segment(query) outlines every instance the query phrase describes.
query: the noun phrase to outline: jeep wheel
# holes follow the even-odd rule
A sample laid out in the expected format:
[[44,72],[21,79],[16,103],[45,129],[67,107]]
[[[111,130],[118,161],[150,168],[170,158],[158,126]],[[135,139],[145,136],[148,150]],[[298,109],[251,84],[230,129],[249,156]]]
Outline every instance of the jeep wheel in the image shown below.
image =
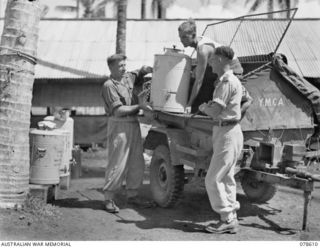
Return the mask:
[[266,183],[268,182],[259,181],[249,176],[244,175],[241,179],[241,182],[242,188],[244,192],[250,201],[258,203],[263,203],[268,201],[272,199],[275,194],[277,190],[277,188],[274,184]]
[[173,166],[171,163],[170,152],[167,146],[163,145],[159,145],[155,150],[151,161],[150,170],[150,180],[151,192],[154,200],[159,206],[167,208],[169,207],[173,207],[180,198],[183,192],[184,184],[184,170],[183,165],[179,165]]

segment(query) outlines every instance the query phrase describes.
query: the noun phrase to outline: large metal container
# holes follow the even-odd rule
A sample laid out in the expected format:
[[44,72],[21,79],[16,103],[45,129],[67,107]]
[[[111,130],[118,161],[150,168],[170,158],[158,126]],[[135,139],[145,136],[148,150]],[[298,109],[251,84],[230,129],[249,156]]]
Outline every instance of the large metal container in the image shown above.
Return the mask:
[[[72,158],[72,148],[71,144],[70,131],[61,129],[57,129],[57,131],[61,132],[63,135],[64,136],[63,149],[62,157],[59,171],[60,177],[70,175],[70,162]],[[70,152],[71,150],[71,154],[70,156]]]
[[188,99],[189,86],[191,66],[191,58],[188,56],[180,52],[180,50],[174,49],[166,49],[166,52],[162,55],[157,54],[154,61],[153,74],[151,88],[151,101],[155,110],[165,111],[179,113],[186,113],[186,106]]
[[65,151],[66,144],[66,134],[58,130],[44,130],[30,129],[30,150],[31,148],[30,157],[30,183],[39,184],[59,184],[59,172],[62,162]]
[[66,119],[62,121],[58,119],[57,119],[53,116],[48,116],[44,118],[44,121],[48,121],[52,122],[56,124],[56,130],[61,132],[65,135],[64,150],[62,157],[62,162],[60,166],[60,176],[66,176],[70,175],[70,170],[71,172],[70,166],[70,162],[72,159],[73,140],[74,132],[74,121],[70,116],[69,118],[69,113],[66,113]]

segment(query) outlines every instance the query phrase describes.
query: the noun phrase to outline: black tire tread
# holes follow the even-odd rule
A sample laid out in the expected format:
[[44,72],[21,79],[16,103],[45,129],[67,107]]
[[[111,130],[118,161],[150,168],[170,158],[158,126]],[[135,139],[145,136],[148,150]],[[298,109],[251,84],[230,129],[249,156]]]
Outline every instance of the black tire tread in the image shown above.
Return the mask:
[[168,147],[164,145],[160,145],[155,149],[153,157],[151,161],[151,168],[156,161],[158,158],[165,160],[171,167],[173,172],[171,177],[172,181],[172,187],[170,188],[166,198],[166,201],[161,203],[157,202],[157,204],[161,206],[161,207],[168,208],[172,207],[181,199],[184,187],[184,170],[183,165],[181,165],[171,166],[170,152]]

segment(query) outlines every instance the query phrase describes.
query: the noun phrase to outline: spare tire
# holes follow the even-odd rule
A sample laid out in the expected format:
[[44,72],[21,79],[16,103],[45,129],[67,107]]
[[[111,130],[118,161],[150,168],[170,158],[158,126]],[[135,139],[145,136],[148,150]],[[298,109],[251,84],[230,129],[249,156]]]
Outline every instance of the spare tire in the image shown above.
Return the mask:
[[268,201],[272,199],[275,194],[277,190],[277,189],[276,185],[268,183],[263,181],[259,181],[254,178],[245,175],[241,177],[241,182],[242,188],[245,194],[250,201],[258,203],[263,203]]

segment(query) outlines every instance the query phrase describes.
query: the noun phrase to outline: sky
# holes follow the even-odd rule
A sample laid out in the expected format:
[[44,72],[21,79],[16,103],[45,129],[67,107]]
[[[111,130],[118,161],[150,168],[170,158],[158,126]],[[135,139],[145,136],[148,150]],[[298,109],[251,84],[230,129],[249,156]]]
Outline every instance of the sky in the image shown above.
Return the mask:
[[[223,4],[227,1],[225,0],[176,0],[175,4],[168,9],[167,14],[167,18],[190,18],[188,17],[197,18],[232,18],[248,14],[250,7],[254,1],[251,0],[246,7],[245,0],[239,0],[229,1],[234,3],[231,3],[228,8],[223,8]],[[300,0],[297,5],[298,9],[296,16],[296,18],[320,18],[320,0]],[[264,4],[254,13],[266,12],[266,5]],[[210,3],[209,5],[203,5],[204,1]]]
[[[167,10],[167,18],[179,18],[183,19],[191,17],[194,18],[233,18],[248,14],[248,11],[254,0],[175,0],[173,5]],[[320,18],[320,0],[290,0],[298,2],[298,10],[295,18]],[[140,18],[140,0],[128,0],[128,18]],[[72,2],[76,5],[76,0],[38,0],[42,3],[54,3],[52,4],[62,3],[66,4]],[[4,10],[7,0],[0,0],[0,16],[4,16]],[[148,9],[147,18],[151,17],[151,0],[147,0]],[[254,13],[266,12],[266,4],[264,4]],[[224,8],[223,6],[226,2],[230,2],[228,8]],[[246,6],[245,1],[250,1]],[[209,5],[205,5],[206,2]]]

